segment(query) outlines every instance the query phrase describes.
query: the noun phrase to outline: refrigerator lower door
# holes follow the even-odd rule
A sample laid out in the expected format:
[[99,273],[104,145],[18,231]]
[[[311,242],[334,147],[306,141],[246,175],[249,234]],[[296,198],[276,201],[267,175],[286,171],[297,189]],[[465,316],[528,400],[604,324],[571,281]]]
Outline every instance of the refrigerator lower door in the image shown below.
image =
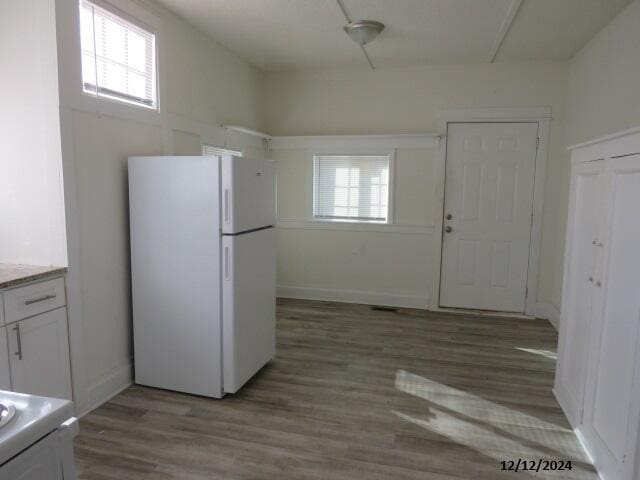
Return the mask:
[[223,390],[227,393],[234,393],[271,359],[275,356],[275,305],[276,283],[276,240],[274,227],[235,236],[224,236],[222,258],[223,273]]

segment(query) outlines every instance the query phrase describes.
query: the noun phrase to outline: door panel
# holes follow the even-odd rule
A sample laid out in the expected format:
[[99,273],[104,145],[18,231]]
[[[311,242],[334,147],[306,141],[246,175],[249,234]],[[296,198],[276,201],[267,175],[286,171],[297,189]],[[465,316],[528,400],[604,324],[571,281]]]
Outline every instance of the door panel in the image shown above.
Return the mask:
[[15,323],[9,326],[10,361],[12,384],[13,390],[17,392],[67,399],[72,400],[66,308],[62,307]]
[[275,194],[275,162],[268,160],[257,160],[246,158],[227,156],[223,156],[221,161],[222,171],[222,227],[223,233],[237,233],[275,224],[276,220]]
[[578,418],[573,419],[576,423],[580,422],[584,395],[592,316],[592,301],[596,268],[597,250],[593,242],[598,238],[600,229],[600,211],[603,198],[603,161],[579,164],[574,167],[572,176],[573,180],[570,210],[573,214],[569,219],[567,229],[570,237],[567,241],[572,247],[567,253],[568,257],[565,274],[565,290],[563,294],[563,316],[560,325],[560,337],[562,344],[559,349],[561,355],[558,361],[557,384],[562,386],[563,394],[571,404],[571,409]]
[[276,241],[275,228],[270,228],[250,233],[233,236],[224,236],[223,243],[223,336],[224,392],[234,393],[275,355]]
[[444,220],[445,231],[443,239],[440,305],[448,307],[524,312],[529,257],[536,150],[537,123],[451,123],[448,128]]
[[590,365],[585,406],[585,431],[595,445],[594,460],[604,478],[630,478],[632,466],[625,465],[625,460],[632,457],[637,434],[639,408],[638,385],[640,366],[640,285],[637,278],[640,267],[640,224],[637,220],[640,203],[640,154],[626,158],[613,160],[608,182],[609,188],[606,228],[607,238],[603,239],[604,258],[602,273],[597,276],[596,283],[597,299],[594,306],[595,334],[592,344],[593,360]]

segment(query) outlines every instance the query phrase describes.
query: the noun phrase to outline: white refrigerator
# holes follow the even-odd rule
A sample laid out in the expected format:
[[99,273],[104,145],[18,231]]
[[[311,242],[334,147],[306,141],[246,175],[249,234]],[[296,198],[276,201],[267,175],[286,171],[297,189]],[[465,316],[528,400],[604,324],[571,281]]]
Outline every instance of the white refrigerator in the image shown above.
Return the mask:
[[138,384],[218,398],[237,391],[275,355],[275,277],[276,273],[275,206],[275,166],[273,161],[224,156],[129,157],[129,193],[135,380]]

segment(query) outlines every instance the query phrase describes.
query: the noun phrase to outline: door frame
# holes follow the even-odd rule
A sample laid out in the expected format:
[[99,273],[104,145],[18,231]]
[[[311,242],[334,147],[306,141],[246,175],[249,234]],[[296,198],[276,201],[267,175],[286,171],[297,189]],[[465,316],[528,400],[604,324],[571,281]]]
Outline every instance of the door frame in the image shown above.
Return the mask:
[[532,209],[531,239],[529,253],[529,264],[526,287],[527,291],[524,315],[535,316],[536,312],[538,275],[541,249],[543,212],[546,177],[545,170],[548,155],[550,122],[552,120],[551,107],[517,108],[466,108],[442,110],[437,117],[438,131],[441,135],[441,139],[435,165],[436,199],[434,210],[434,236],[432,255],[436,263],[432,276],[433,294],[430,308],[435,310],[448,309],[440,306],[441,273],[442,261],[442,242],[444,219],[447,143],[448,124],[455,123],[538,123],[538,146],[535,159],[534,194]]

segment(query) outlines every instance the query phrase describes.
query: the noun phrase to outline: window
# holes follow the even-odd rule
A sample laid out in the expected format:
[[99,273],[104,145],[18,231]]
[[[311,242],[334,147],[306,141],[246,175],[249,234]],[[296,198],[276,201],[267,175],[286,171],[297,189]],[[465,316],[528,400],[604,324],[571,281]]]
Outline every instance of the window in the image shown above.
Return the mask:
[[80,0],[80,19],[83,91],[90,94],[150,108],[157,108],[157,87],[155,35],[149,31],[95,4],[85,0]]
[[202,148],[202,155],[209,156],[214,156],[231,155],[235,156],[242,157],[242,152],[212,145],[204,144]]
[[355,221],[388,223],[390,155],[313,155],[313,217],[318,220]]

